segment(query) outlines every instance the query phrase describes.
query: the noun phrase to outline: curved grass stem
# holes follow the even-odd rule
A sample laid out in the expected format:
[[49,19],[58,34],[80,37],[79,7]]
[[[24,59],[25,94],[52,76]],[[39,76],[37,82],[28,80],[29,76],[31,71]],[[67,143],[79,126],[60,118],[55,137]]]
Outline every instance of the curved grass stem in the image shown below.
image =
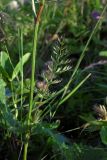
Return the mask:
[[77,63],[71,76],[66,86],[65,87],[64,94],[63,92],[62,99],[63,99],[66,94],[71,83],[75,75],[76,74],[79,67],[85,55],[87,48],[91,41],[93,37],[93,36],[96,32],[96,31],[98,28],[102,20],[102,18],[104,14],[105,13],[107,8],[107,4],[106,4],[101,14],[101,15],[94,28],[90,35],[90,36],[86,44],[80,57]]

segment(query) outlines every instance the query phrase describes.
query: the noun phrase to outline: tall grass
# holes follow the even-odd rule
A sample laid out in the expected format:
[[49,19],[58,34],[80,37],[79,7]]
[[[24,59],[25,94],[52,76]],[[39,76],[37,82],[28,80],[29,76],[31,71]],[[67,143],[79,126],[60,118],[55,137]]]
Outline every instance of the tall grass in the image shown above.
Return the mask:
[[31,64],[32,64],[31,68],[32,68],[31,76],[30,91],[29,107],[28,118],[27,117],[28,132],[26,134],[26,143],[24,145],[24,149],[23,160],[27,160],[27,153],[28,147],[30,136],[29,126],[30,124],[31,116],[33,105],[33,95],[35,83],[36,82],[35,77],[35,66],[36,62],[37,50],[38,34],[39,25],[41,16],[43,10],[44,4],[44,0],[42,2],[40,5],[39,11],[38,12],[36,16],[36,11],[35,4],[34,0],[32,0],[32,9],[34,13],[34,22],[35,20],[34,24],[35,22],[34,27],[34,36],[33,49],[32,56],[32,60]]

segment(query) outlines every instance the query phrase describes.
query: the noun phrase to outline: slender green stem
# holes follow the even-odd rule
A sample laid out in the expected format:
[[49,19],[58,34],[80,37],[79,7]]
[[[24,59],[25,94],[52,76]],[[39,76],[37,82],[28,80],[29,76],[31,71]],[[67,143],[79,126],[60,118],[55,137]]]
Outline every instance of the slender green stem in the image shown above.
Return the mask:
[[21,76],[21,122],[22,120],[22,112],[23,98],[23,57],[22,59],[23,55],[23,28],[19,29],[20,42],[19,43],[19,56],[21,63],[21,67],[20,65],[21,70],[21,74],[20,72]]
[[39,23],[37,23],[35,28],[34,41],[34,45],[32,57],[32,68],[31,79],[31,83],[30,96],[30,104],[29,105],[30,109],[29,107],[28,121],[28,126],[30,124],[31,112],[32,112],[33,98],[33,92],[35,84],[35,78],[34,80],[35,72],[35,65],[36,61],[34,60],[36,60],[37,50],[37,35],[38,31]]
[[[60,106],[61,105],[69,98],[83,85],[84,82],[85,84],[85,82],[91,75],[91,73],[87,75],[77,86],[73,89],[72,90],[68,95],[63,98],[64,99],[59,100],[59,102],[56,102],[55,106],[56,105],[57,106],[56,109],[53,114],[52,116],[53,118],[56,112]],[[48,110],[48,112],[49,112],[49,111]],[[45,115],[45,114],[44,113],[44,115]]]
[[65,99],[64,97],[59,103],[58,106],[60,106],[62,104],[75,93],[83,84],[91,75],[91,73],[87,75],[75,88],[66,96],[65,95]]
[[67,92],[68,89],[70,84],[71,84],[72,81],[79,67],[81,62],[83,59],[88,46],[89,45],[91,40],[92,40],[92,38],[100,24],[100,23],[102,20],[102,18],[107,8],[107,3],[103,10],[101,15],[94,28],[93,31],[92,31],[90,36],[87,42],[81,55],[76,65],[72,75],[71,76],[66,86],[65,85],[65,90],[62,96],[62,99],[64,97]]
[[16,120],[18,116],[18,112],[17,105],[15,99],[14,91],[13,88],[13,84],[11,80],[11,84],[12,96],[12,100],[14,105],[15,111],[15,116]]
[[43,9],[43,5],[40,6],[40,9],[36,17],[36,11],[34,3],[34,0],[32,0],[32,7],[35,17],[34,17],[36,21],[34,29],[34,37],[33,48],[32,59],[32,63],[31,61],[32,67],[31,65],[32,69],[31,77],[31,81],[30,88],[31,86],[30,90],[30,94],[29,107],[28,117],[27,120],[28,130],[25,136],[26,136],[26,144],[25,142],[24,147],[23,160],[27,160],[27,156],[28,144],[30,142],[28,142],[30,138],[29,127],[31,120],[31,116],[33,104],[33,94],[35,83],[35,66],[36,62],[37,50],[37,45],[38,35],[39,23],[41,15]]
[[[23,103],[23,57],[22,59],[23,55],[23,28],[22,27],[18,29],[19,43],[19,57],[21,64],[20,63],[20,68],[21,82],[21,95],[20,108],[21,114],[20,112],[21,117],[20,115],[21,125],[23,125],[22,121],[22,117]],[[22,140],[22,133],[21,135],[21,142]]]
[[28,147],[28,143],[29,142],[25,143],[24,148],[23,160],[27,160],[27,151]]
[[[34,44],[32,56],[32,63],[31,61],[32,65],[31,68],[32,66],[31,81],[30,87],[31,85],[30,91],[30,95],[29,110],[27,122],[28,127],[30,124],[31,116],[33,101],[33,91],[35,83],[35,78],[34,80],[35,72],[35,65],[36,61],[37,49],[37,39],[38,31],[39,23],[37,23],[35,27],[34,36]],[[27,160],[27,156],[28,142],[30,136],[28,132],[26,135],[26,139],[27,141],[24,146],[24,155],[23,160]]]

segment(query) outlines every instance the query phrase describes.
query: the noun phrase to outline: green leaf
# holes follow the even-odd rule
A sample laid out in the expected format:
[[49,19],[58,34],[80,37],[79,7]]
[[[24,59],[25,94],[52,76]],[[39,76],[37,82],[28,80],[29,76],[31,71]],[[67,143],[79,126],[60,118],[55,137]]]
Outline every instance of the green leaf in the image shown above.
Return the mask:
[[5,103],[5,85],[6,85],[4,81],[1,79],[0,80],[0,100],[4,105]]
[[0,65],[0,73],[2,74],[2,78],[6,81],[11,79],[9,75],[4,68]]
[[95,121],[96,120],[93,115],[89,113],[90,114],[85,114],[80,116],[80,118],[84,120],[89,123],[90,122]]
[[107,51],[102,51],[98,54],[101,56],[103,56],[107,57]]
[[18,63],[15,68],[12,75],[12,80],[18,76],[16,75],[20,74],[18,73],[21,72],[21,64],[23,64],[24,65],[28,60],[31,54],[32,53],[26,53]]
[[107,126],[103,126],[101,129],[100,134],[102,142],[106,145],[107,145]]
[[6,71],[8,75],[11,75],[13,71],[13,67],[9,56],[8,53],[1,51],[0,54],[0,62],[2,67],[5,71],[5,73]]

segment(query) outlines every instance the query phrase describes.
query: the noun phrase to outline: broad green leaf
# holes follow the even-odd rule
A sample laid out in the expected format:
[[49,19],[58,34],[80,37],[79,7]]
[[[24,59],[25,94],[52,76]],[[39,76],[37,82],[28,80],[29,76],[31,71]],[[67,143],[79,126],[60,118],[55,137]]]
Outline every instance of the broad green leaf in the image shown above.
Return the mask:
[[107,57],[107,51],[102,51],[98,54],[101,56],[103,56]]
[[104,144],[107,145],[107,127],[105,126],[103,126],[100,132],[101,139]]
[[21,64],[23,64],[24,65],[28,60],[31,54],[32,53],[26,53],[18,63],[15,68],[12,75],[12,80],[18,76],[16,75],[20,74],[18,73],[21,72]]
[[0,80],[0,100],[2,104],[5,104],[5,85],[6,85],[4,81],[1,79]]

